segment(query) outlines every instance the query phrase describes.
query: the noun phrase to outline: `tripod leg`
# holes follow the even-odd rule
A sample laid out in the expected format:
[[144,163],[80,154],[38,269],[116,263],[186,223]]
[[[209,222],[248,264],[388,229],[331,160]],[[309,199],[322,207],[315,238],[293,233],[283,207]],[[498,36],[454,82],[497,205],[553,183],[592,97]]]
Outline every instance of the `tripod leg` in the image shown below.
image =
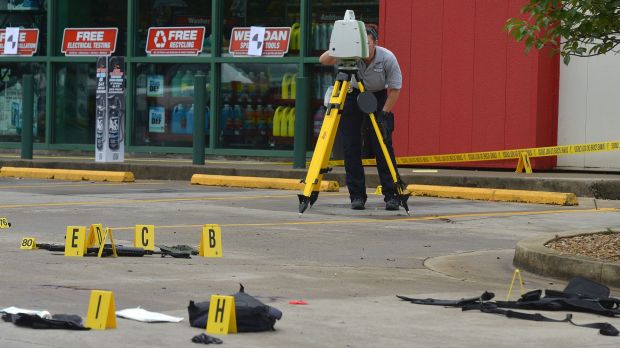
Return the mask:
[[309,206],[311,207],[317,199],[319,194],[319,190],[323,175],[330,170],[327,166],[329,161],[340,119],[340,113],[343,108],[349,86],[349,80],[336,80],[334,86],[330,100],[330,106],[327,111],[323,122],[308,171],[307,175],[304,181],[305,185],[303,193],[298,195],[299,201],[299,213],[302,214]]
[[[397,192],[400,205],[404,208],[409,216],[409,210],[407,201],[411,194],[406,188],[406,186],[399,176],[394,163],[393,164],[392,158],[385,144],[381,130],[376,120],[374,113],[370,111],[369,116],[374,131],[391,176]],[[364,92],[364,86],[360,79],[357,79],[360,92]]]

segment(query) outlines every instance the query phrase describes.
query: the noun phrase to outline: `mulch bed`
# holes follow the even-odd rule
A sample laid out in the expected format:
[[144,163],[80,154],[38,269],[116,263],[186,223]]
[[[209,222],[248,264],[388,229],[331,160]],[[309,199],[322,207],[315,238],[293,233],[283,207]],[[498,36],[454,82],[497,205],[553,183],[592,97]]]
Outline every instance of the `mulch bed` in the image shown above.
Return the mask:
[[598,260],[611,262],[620,261],[620,232],[609,231],[598,233],[558,238],[544,245],[565,254],[573,254],[593,258]]

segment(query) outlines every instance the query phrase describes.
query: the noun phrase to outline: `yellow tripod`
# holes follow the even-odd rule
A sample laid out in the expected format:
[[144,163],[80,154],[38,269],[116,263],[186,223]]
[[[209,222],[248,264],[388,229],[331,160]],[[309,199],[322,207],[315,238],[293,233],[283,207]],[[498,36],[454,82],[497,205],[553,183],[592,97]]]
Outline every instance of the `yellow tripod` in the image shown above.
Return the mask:
[[305,184],[303,194],[298,194],[299,202],[299,214],[303,214],[307,208],[312,206],[318,198],[319,190],[323,175],[331,171],[328,164],[340,120],[341,114],[353,76],[355,77],[360,91],[357,102],[361,110],[369,115],[372,126],[377,138],[388,167],[397,192],[399,203],[409,215],[407,200],[411,194],[404,183],[399,177],[383,139],[383,135],[374,115],[377,105],[376,97],[370,92],[366,92],[363,84],[357,73],[356,61],[345,61],[339,67],[325,115],[306,178],[301,182]]

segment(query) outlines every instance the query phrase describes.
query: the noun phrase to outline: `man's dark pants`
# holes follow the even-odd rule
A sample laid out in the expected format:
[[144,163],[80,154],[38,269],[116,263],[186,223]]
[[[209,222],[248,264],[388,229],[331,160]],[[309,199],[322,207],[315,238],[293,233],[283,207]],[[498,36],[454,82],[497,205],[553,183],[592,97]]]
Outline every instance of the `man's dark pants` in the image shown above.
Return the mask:
[[[364,169],[362,165],[362,130],[366,125],[370,126],[369,137],[372,149],[376,156],[377,168],[381,183],[385,201],[396,195],[396,191],[393,180],[373,128],[369,121],[369,116],[361,111],[357,104],[357,97],[359,93],[358,89],[353,89],[353,91],[347,95],[340,122],[339,129],[343,144],[346,175],[346,181],[351,201],[355,198],[362,198],[365,202],[367,197],[366,192]],[[394,151],[392,145],[392,133],[394,129],[394,121],[393,117],[389,117],[384,123],[388,137],[384,142],[392,159],[395,168],[396,170]],[[387,91],[384,90],[373,93],[377,99],[377,109],[375,116],[379,115],[384,105],[387,98]]]

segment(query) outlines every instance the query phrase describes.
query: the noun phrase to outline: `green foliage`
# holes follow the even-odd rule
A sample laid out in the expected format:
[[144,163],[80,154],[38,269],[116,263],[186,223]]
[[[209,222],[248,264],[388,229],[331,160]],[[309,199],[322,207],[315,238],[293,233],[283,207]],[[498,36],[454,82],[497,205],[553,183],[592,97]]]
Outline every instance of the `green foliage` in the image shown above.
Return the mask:
[[620,44],[620,0],[531,0],[521,10],[522,14],[521,18],[512,18],[507,21],[505,28],[517,41],[524,41],[527,53],[533,48],[540,49],[544,47],[550,47],[562,55],[564,63],[568,65],[571,56],[587,57],[603,54],[610,51],[616,51],[616,47]]

